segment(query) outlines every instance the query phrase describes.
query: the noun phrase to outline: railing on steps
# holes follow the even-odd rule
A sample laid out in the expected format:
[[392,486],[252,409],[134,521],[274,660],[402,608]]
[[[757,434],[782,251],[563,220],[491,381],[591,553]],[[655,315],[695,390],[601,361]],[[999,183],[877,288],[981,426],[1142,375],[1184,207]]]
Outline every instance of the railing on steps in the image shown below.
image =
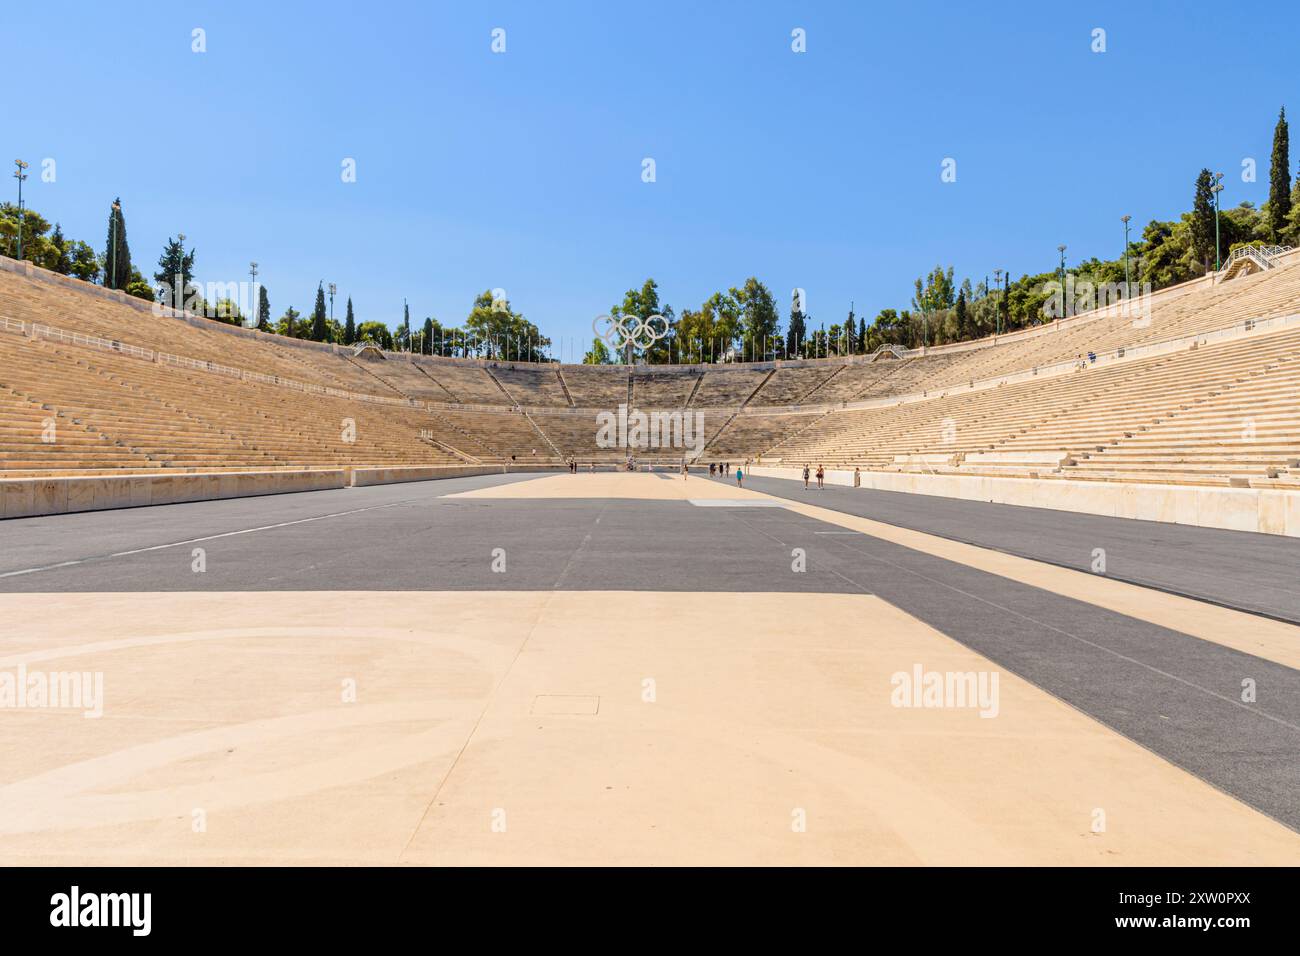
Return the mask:
[[1293,247],[1285,245],[1260,245],[1250,244],[1233,249],[1229,257],[1215,277],[1215,283],[1221,283],[1241,273],[1241,263],[1248,261],[1257,265],[1262,272],[1275,268],[1276,259],[1292,251]]

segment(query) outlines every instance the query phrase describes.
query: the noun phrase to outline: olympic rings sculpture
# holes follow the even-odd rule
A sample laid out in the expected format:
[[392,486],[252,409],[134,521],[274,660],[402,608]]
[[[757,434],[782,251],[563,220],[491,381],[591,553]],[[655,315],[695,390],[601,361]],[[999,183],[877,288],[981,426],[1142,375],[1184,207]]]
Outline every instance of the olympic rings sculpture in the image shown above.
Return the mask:
[[593,333],[615,349],[620,350],[629,344],[641,349],[646,349],[669,333],[669,323],[662,315],[654,314],[644,318],[633,315],[602,315],[593,320],[592,327]]

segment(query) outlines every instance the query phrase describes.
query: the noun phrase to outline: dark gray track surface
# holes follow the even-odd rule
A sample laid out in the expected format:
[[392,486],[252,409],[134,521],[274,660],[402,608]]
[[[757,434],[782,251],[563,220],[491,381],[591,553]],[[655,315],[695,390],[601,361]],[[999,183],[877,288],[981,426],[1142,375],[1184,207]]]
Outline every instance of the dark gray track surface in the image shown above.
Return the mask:
[[[0,574],[76,560],[80,563],[0,579],[0,592],[320,590],[598,590],[868,593],[885,600],[1172,762],[1291,827],[1300,830],[1300,671],[979,570],[776,508],[697,508],[686,502],[626,499],[447,499],[441,495],[530,476],[494,476],[0,522]],[[1257,683],[1258,703],[1241,703],[1241,682],[1248,677]],[[192,572],[192,547],[205,548],[207,572]],[[791,571],[793,548],[806,550],[807,573]],[[506,550],[506,573],[491,572],[493,548]],[[872,620],[862,620],[860,639],[873,640]],[[937,664],[899,659],[897,670]],[[830,491],[809,500],[829,504]],[[156,548],[114,557],[116,551]],[[292,520],[302,523],[252,531]],[[226,534],[191,544],[189,539]]]
[[[815,534],[827,526],[783,510],[734,509],[734,520],[768,534],[776,547],[808,546],[809,569],[826,567],[1175,764],[1294,829],[1300,830],[1300,671],[1185,634],[866,535]],[[1242,680],[1256,681],[1258,703],[1241,703]],[[863,626],[863,639],[870,640],[870,621]]]
[[[848,592],[856,589],[828,572],[791,574],[791,557],[774,552],[763,537],[738,529],[725,508],[699,508],[680,501],[624,499],[456,499],[445,495],[537,476],[484,476],[333,491],[204,502],[0,522],[0,592],[266,591],[287,590],[591,590]],[[505,574],[492,571],[494,549],[505,551]],[[203,548],[206,571],[193,571],[193,548]],[[5,577],[6,572],[46,569]]]
[[1093,549],[1105,549],[1106,576],[1300,624],[1300,538],[1091,515],[1046,509],[829,485],[820,492],[814,486],[805,492],[801,480],[746,476],[745,486],[757,491],[1036,560],[1092,573]]

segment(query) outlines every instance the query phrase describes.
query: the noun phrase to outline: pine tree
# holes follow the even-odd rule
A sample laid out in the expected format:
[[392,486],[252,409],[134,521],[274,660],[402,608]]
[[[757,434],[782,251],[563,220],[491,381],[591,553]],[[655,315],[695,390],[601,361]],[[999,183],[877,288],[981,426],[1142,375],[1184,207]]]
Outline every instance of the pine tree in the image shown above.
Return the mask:
[[322,285],[318,283],[318,289],[312,316],[310,332],[309,336],[311,340],[321,342],[325,341],[328,335],[325,296]]
[[261,331],[266,332],[270,330],[270,309],[268,293],[264,286],[259,286],[258,292],[259,298],[257,310],[257,315],[256,328]]
[[111,289],[125,289],[130,282],[132,268],[124,218],[118,197],[112,204],[109,217],[104,262],[105,273],[104,286]]
[[[170,290],[169,294],[165,297],[171,305],[179,307],[184,302],[187,291],[193,282],[193,270],[196,252],[193,248],[186,254],[180,242],[169,237],[163,253],[158,262],[159,270],[154,276],[156,282]],[[177,288],[178,275],[180,280]]]
[[1215,212],[1213,198],[1213,179],[1210,170],[1203,168],[1197,176],[1190,226],[1191,236],[1191,248],[1194,260],[1200,263],[1207,272],[1214,252],[1215,226]]
[[356,326],[354,318],[352,302],[349,296],[347,301],[346,314],[346,319],[344,331],[344,345],[350,345],[355,344],[356,340]]
[[1289,142],[1289,131],[1283,106],[1275,128],[1270,171],[1270,192],[1268,204],[1268,216],[1270,233],[1274,242],[1280,242],[1289,226],[1289,219],[1291,208]]

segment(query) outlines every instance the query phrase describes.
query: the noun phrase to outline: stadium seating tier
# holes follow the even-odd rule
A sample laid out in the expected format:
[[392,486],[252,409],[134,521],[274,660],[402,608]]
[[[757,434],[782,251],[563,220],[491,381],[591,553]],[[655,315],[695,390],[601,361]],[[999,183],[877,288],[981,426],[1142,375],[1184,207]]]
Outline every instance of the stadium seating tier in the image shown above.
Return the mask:
[[[1204,281],[1159,294],[1146,314],[1100,314],[961,348],[790,363],[646,367],[479,362],[321,346],[139,308],[62,278],[23,273],[10,261],[0,274],[0,469],[9,474],[171,469],[187,471],[363,464],[382,465],[612,460],[627,452],[598,445],[596,411],[619,408],[702,412],[708,459],[820,464],[898,471],[1277,487],[1300,485],[1300,324],[1250,331],[1250,322],[1300,312],[1300,262],[1216,284]],[[1176,340],[1180,343],[1093,365],[1085,356]],[[161,351],[182,359],[150,360]],[[33,324],[61,331],[33,333]]]

